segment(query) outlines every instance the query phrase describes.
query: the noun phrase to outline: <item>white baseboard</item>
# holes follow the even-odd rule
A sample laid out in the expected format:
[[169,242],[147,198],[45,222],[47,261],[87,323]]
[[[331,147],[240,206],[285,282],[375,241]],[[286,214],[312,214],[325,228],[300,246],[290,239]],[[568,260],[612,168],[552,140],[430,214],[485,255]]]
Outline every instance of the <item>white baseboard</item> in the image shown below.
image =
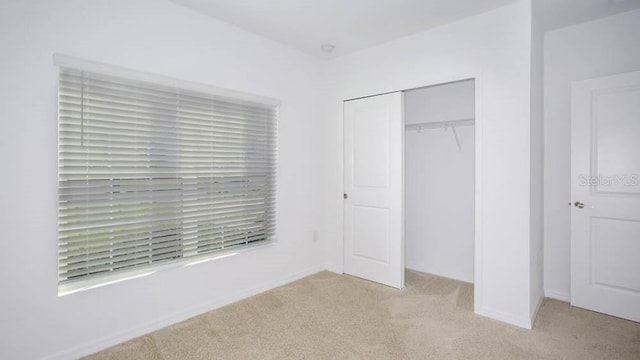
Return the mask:
[[545,297],[558,300],[565,302],[570,302],[571,298],[569,293],[564,292],[545,289]]
[[530,318],[526,316],[522,317],[517,316],[510,314],[485,308],[482,308],[478,310],[477,309],[476,314],[491,318],[496,320],[520,327],[527,329],[532,329],[532,323]]
[[533,325],[535,322],[535,320],[544,300],[545,297],[542,294],[538,299],[536,305],[531,314],[530,319],[530,323],[533,329]]
[[154,321],[99,339],[81,344],[74,347],[43,358],[49,360],[76,359],[105,349],[129,340],[149,333],[224,306],[306,277],[325,270],[325,266],[321,265],[317,265],[291,275],[276,279],[254,287],[242,290],[210,303],[203,304],[192,307],[158,319]]
[[339,265],[328,263],[326,264],[325,265],[325,269],[328,271],[333,272],[339,274],[343,274],[343,267]]
[[405,268],[407,269],[425,273],[427,272],[422,268],[421,264],[410,262],[405,259]]

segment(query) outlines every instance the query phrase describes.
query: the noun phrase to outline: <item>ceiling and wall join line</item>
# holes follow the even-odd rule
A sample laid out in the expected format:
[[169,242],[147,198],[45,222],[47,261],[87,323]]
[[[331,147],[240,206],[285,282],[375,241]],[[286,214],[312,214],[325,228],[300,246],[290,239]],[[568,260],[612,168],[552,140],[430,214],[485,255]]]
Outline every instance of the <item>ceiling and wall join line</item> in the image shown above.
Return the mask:
[[[170,0],[176,3],[278,41],[313,55],[329,58],[343,55],[422,31],[506,5],[515,0],[459,0],[453,1],[431,0],[406,0],[384,1],[358,0],[343,1],[339,0],[283,0],[271,1],[249,0]],[[332,53],[323,53],[320,48],[325,42],[337,46]]]
[[[337,57],[456,21],[513,3],[518,0],[458,0],[454,1],[432,0],[401,0],[391,1],[353,0],[348,1],[334,0],[279,0],[271,1],[249,0],[169,0],[215,18],[267,37],[313,55],[328,59]],[[640,7],[640,0],[532,0],[539,14],[540,29],[547,31],[630,10]],[[325,52],[321,50],[322,43],[335,45],[334,51]]]

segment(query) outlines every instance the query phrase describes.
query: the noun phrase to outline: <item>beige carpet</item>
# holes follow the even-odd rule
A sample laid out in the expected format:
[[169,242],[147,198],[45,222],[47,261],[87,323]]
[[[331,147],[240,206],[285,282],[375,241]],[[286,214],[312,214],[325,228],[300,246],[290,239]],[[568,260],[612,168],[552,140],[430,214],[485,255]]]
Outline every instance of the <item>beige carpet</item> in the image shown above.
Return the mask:
[[92,355],[88,359],[508,359],[640,359],[640,324],[574,308],[560,301],[546,300],[542,306],[533,330],[529,331],[478,316],[472,313],[473,285],[408,270],[406,290],[400,291],[355,278],[324,272],[180,323]]

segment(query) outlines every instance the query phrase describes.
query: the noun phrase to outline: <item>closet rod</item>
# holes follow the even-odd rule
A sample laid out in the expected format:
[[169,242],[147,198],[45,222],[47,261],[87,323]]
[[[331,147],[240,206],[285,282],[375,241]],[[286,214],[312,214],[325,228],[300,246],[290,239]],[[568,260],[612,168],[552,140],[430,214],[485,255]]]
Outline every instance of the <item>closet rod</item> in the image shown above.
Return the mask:
[[470,118],[468,119],[462,119],[446,121],[432,122],[428,122],[409,124],[405,124],[405,130],[412,131],[410,130],[415,130],[419,131],[425,129],[436,129],[452,127],[467,126],[471,126],[475,125],[475,118]]

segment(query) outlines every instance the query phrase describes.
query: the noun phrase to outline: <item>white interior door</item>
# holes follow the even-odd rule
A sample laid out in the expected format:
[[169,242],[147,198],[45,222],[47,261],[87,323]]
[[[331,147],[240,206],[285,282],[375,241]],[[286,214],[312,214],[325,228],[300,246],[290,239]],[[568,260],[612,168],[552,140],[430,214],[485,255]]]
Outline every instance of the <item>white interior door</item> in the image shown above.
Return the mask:
[[640,84],[640,72],[636,72],[574,83],[572,97],[572,187],[571,248],[571,301],[572,305],[640,322]]
[[362,278],[397,288],[404,288],[403,195],[403,93],[397,92],[388,94],[348,101],[344,103],[344,117],[345,147],[344,151],[345,223],[344,272]]

